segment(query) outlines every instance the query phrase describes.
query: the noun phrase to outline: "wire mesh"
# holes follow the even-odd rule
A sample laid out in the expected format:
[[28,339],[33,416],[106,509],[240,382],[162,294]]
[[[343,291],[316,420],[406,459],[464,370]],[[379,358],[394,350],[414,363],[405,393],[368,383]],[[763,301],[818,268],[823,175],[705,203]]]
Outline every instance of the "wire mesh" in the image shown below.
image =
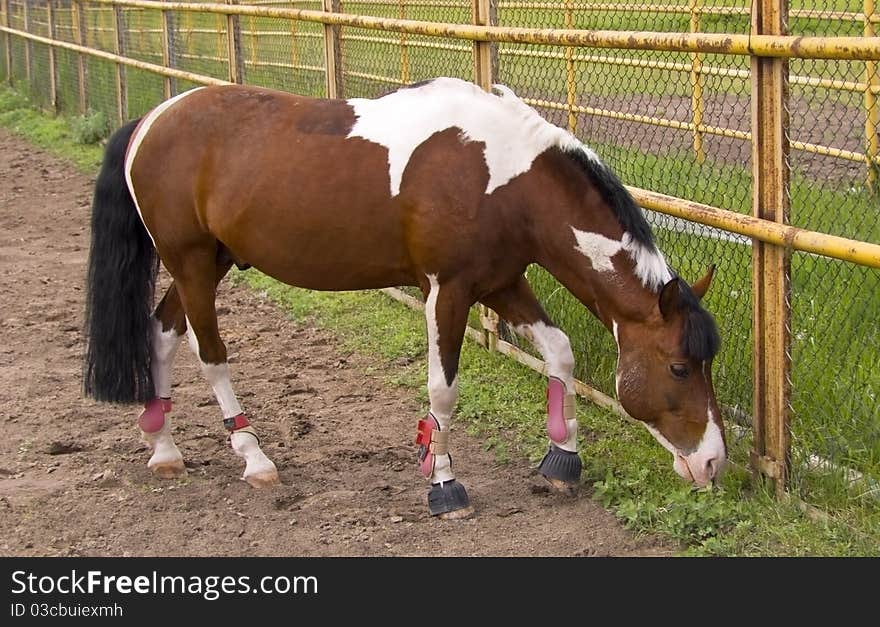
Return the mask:
[[[245,69],[244,83],[289,91],[302,95],[318,97],[325,95],[325,65],[323,43],[323,28],[321,24],[261,17],[241,16],[242,55]],[[321,10],[321,0],[296,0],[292,2],[259,1],[258,6],[290,7],[311,10]]]
[[[375,97],[404,85],[439,76],[453,76],[469,80],[473,79],[472,47],[470,42],[451,39],[387,32],[343,26],[341,34],[343,93],[344,97]],[[356,13],[361,15],[464,24],[470,23],[471,4],[469,0],[443,0],[436,2],[421,0],[342,0],[339,8],[340,12]]]

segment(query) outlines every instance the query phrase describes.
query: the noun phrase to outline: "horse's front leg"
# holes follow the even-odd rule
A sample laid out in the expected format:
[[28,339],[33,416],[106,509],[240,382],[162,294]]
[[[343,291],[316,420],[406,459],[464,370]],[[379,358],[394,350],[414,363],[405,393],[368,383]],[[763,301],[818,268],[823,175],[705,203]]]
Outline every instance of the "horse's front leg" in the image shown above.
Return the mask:
[[540,353],[546,363],[549,378],[547,396],[547,430],[550,441],[549,449],[539,467],[539,471],[553,487],[565,493],[573,493],[579,487],[582,464],[577,452],[578,427],[575,412],[574,376],[574,359],[569,339],[558,327],[554,326],[536,298],[525,278],[521,277],[514,285],[483,298],[482,302],[494,310],[520,333],[529,339]]
[[419,454],[420,469],[431,485],[428,497],[430,514],[446,519],[465,518],[473,513],[465,488],[454,476],[448,442],[451,419],[458,396],[458,381],[457,374],[462,343],[470,306],[465,291],[452,284],[440,284],[436,275],[428,275],[428,285],[425,311],[426,315],[428,346],[428,389],[430,401],[430,411],[427,417],[419,421],[416,442],[420,445]]

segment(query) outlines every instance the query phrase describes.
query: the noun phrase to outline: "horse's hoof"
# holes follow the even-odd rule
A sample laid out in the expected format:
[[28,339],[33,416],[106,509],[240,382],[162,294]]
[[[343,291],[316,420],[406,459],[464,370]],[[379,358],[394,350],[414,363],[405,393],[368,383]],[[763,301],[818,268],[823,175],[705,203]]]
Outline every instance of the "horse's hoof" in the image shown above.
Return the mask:
[[430,514],[444,520],[461,519],[469,517],[473,514],[473,509],[470,505],[467,493],[463,485],[454,480],[433,484],[428,495],[428,503]]
[[578,492],[580,487],[580,483],[570,483],[555,478],[545,477],[543,478],[553,491],[566,496],[575,496]]
[[257,489],[265,489],[281,484],[277,470],[273,469],[256,473],[242,477],[248,484]]
[[549,450],[542,460],[538,467],[538,471],[547,481],[554,490],[567,495],[575,495],[579,488],[582,469],[582,463],[577,453],[563,450],[551,444]]
[[470,506],[450,512],[442,513],[437,515],[437,518],[443,520],[463,520],[472,517],[474,513],[473,507]]
[[187,470],[182,459],[156,463],[152,465],[148,465],[148,467],[154,475],[162,479],[177,479],[187,476]]

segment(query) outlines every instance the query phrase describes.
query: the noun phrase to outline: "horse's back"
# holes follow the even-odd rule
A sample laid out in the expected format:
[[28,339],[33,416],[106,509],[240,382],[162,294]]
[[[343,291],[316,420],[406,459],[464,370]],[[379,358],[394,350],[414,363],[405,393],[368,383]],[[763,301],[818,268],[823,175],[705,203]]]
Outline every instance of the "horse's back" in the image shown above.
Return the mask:
[[[163,241],[176,248],[219,239],[240,260],[290,284],[317,289],[357,289],[422,282],[426,273],[450,273],[484,259],[486,276],[500,263],[524,267],[526,255],[511,255],[510,250],[522,250],[521,221],[504,219],[504,207],[518,206],[521,187],[518,177],[559,131],[527,113],[521,102],[492,96],[460,81],[445,79],[370,101],[315,99],[254,87],[232,86],[199,88],[178,99],[153,120],[138,147],[131,174],[144,220],[162,254]],[[509,119],[508,126],[524,119],[537,128],[530,145],[503,134],[498,116]]]
[[[162,233],[167,233],[165,240],[180,246],[182,234],[189,233],[192,238],[217,238],[239,259],[289,283],[320,289],[345,289],[409,281],[409,260],[403,241],[401,207],[389,196],[385,148],[367,141],[346,139],[355,119],[346,101],[308,98],[259,88],[227,86],[195,90],[161,115],[150,128],[133,166],[132,177],[144,219],[161,252]],[[156,173],[161,173],[161,186],[156,184]]]

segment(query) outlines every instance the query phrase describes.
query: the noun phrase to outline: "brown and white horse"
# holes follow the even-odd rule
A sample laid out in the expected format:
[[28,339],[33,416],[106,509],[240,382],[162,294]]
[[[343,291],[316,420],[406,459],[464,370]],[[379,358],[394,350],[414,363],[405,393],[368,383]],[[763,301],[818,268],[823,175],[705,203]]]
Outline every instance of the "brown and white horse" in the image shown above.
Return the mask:
[[[674,455],[674,469],[688,481],[704,486],[718,474],[726,458],[724,431],[711,380],[711,363],[720,343],[714,320],[698,303],[711,282],[712,270],[692,287],[671,272],[640,209],[610,169],[571,134],[550,124],[503,86],[490,94],[460,79],[438,78],[374,99],[316,100],[251,86],[202,87],[176,96],[115,133],[109,142],[95,191],[88,281],[85,393],[101,401],[146,404],[138,423],[153,451],[148,465],[159,477],[181,476],[186,470],[169,428],[172,358],[186,334],[219,401],[234,451],[246,460],[243,478],[258,488],[278,482],[277,469],[265,454],[234,393],[215,311],[216,286],[233,264],[254,267],[287,284],[319,290],[355,290],[404,285],[419,286],[426,298],[430,411],[418,425],[419,466],[431,485],[428,500],[432,514],[455,518],[470,513],[468,496],[453,474],[448,436],[457,395],[459,355],[470,306],[484,302],[533,342],[548,364],[548,451],[539,470],[559,488],[577,485],[581,471],[574,411],[573,356],[568,337],[550,321],[523,276],[529,263],[541,264],[614,334],[620,352],[616,376],[618,400]],[[158,259],[174,280],[157,307],[151,312]]]

